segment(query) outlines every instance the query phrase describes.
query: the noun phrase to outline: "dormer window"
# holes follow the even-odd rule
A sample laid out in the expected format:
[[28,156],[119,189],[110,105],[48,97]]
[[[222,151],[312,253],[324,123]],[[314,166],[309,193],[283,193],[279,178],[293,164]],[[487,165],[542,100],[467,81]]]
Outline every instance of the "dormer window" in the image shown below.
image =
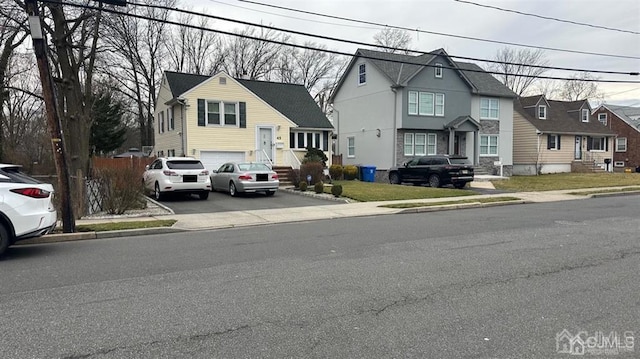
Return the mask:
[[444,66],[440,63],[436,63],[435,66],[435,77],[438,78],[442,78],[443,76],[443,71],[442,66]]
[[358,66],[358,85],[362,85],[366,84],[366,64],[363,63]]
[[589,110],[587,109],[582,109],[581,114],[581,121],[584,122],[589,122]]
[[546,105],[542,105],[538,106],[538,118],[541,119],[546,119],[547,117],[547,109]]
[[598,115],[598,119],[603,125],[607,125],[607,113],[599,113]]

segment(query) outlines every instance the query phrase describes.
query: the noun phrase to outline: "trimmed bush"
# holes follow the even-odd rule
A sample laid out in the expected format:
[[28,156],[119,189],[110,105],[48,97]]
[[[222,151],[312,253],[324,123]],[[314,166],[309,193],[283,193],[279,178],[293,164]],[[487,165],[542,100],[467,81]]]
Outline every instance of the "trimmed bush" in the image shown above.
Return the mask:
[[308,186],[306,181],[300,181],[298,185],[298,187],[300,190],[301,191],[305,191],[307,190],[307,186]]
[[340,197],[340,194],[341,196],[343,190],[342,185],[338,184],[334,184],[331,189],[331,193],[336,197]]
[[357,178],[358,168],[357,166],[353,165],[348,165],[344,167],[343,171],[343,175],[345,180],[353,180]]
[[321,150],[317,148],[310,147],[306,147],[307,152],[304,157],[302,163],[316,162],[320,162],[321,163],[323,168],[326,167],[326,161],[328,161],[328,159],[325,153]]
[[310,184],[314,184],[323,180],[324,178],[324,168],[321,162],[308,162],[301,165],[300,170],[300,182],[307,181],[307,176],[311,174],[311,179]]
[[301,180],[300,173],[300,169],[293,169],[293,168],[289,170],[288,175],[289,180],[293,183],[295,188],[298,188],[299,184]]
[[329,173],[331,177],[332,180],[338,180],[342,179],[343,173],[343,168],[341,165],[335,164],[333,165],[331,165],[329,169]]
[[314,188],[315,193],[320,194],[324,192],[324,183],[320,181],[320,182],[315,183]]

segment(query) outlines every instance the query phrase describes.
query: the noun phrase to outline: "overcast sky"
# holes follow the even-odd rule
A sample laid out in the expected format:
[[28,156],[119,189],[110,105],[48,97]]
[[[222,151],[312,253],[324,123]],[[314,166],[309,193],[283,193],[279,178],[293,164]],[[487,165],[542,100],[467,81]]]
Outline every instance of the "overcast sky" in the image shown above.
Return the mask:
[[[633,32],[616,31],[523,15],[479,6],[464,2],[450,0],[251,0],[259,3],[365,21],[446,34],[528,45],[631,57],[636,59],[601,56],[546,50],[545,55],[552,66],[594,70],[635,72],[640,71],[640,1],[636,0],[515,0],[505,1],[483,0],[467,0],[474,3],[569,21]],[[281,28],[369,43],[374,43],[373,37],[382,27],[322,17],[234,0],[181,0],[179,7],[240,20],[265,24]],[[414,31],[412,35],[412,48],[422,51],[444,48],[449,55],[488,59],[492,59],[503,44],[469,40]],[[611,103],[640,106],[640,76],[625,76],[593,73],[602,79],[638,81],[631,84],[599,84],[600,90],[604,92],[606,102]],[[311,41],[324,44],[330,49],[351,53],[361,46],[293,35],[296,43]],[[245,28],[237,24],[215,21],[210,27],[224,30]],[[554,71],[544,75],[567,77],[573,73]],[[485,68],[486,63],[477,63]]]

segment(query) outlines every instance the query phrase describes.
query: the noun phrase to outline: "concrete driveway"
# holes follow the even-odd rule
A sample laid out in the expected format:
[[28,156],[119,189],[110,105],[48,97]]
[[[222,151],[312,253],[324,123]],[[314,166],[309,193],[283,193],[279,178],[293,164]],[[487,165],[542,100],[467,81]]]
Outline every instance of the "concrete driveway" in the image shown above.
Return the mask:
[[208,200],[201,200],[194,196],[178,195],[172,196],[160,202],[173,210],[175,214],[217,213],[219,212],[240,211],[263,209],[292,208],[310,206],[338,204],[342,202],[317,198],[295,194],[280,190],[275,195],[268,197],[262,193],[248,193],[235,197],[231,197],[228,193],[218,192],[211,192]]

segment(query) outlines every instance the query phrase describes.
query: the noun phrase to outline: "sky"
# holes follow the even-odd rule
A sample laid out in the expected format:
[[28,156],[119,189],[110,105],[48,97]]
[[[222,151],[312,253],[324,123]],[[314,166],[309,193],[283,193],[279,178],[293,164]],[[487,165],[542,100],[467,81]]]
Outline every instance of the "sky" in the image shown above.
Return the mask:
[[[178,7],[238,20],[264,24],[279,28],[373,44],[375,36],[383,27],[306,14],[302,11],[413,29],[411,47],[420,51],[430,51],[442,48],[450,55],[492,60],[498,51],[508,45],[491,42],[462,39],[455,36],[468,37],[533,46],[569,50],[574,52],[545,50],[545,56],[551,66],[595,71],[640,72],[640,0],[467,0],[314,0],[250,0],[255,3],[238,0],[180,0]],[[632,81],[637,83],[618,84],[598,83],[599,90],[604,93],[605,103],[640,106],[640,76],[594,73],[592,75],[602,79]],[[298,45],[308,41],[324,44],[327,48],[353,54],[361,45],[344,43],[297,35],[292,35]],[[246,27],[236,23],[217,20],[210,27],[226,31]],[[545,76],[569,77],[576,72],[548,71]],[[555,19],[548,19],[493,9],[486,5]],[[616,56],[600,56],[575,52],[588,52]],[[454,36],[444,36],[424,32],[435,32]],[[477,62],[481,67],[486,67],[486,63]],[[275,7],[299,10],[291,11]],[[512,46],[516,49],[528,47]]]

